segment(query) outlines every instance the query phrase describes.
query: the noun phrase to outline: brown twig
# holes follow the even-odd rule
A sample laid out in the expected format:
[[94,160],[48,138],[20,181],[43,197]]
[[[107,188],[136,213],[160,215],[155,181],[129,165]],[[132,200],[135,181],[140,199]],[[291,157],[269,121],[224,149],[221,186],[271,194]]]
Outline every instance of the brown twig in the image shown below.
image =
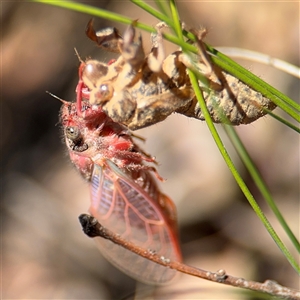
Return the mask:
[[163,266],[173,269],[186,274],[194,276],[211,281],[220,283],[232,286],[265,293],[274,296],[278,296],[287,299],[295,300],[300,299],[300,292],[290,288],[282,286],[276,282],[271,280],[267,280],[263,283],[253,281],[249,281],[242,278],[234,277],[229,275],[222,269],[215,272],[206,271],[198,268],[192,267],[176,261],[172,261],[165,257],[157,255],[153,251],[144,249],[124,239],[101,225],[96,218],[86,214],[81,214],[79,218],[83,230],[85,234],[92,238],[95,237],[101,237],[107,239],[116,244],[143,257]]

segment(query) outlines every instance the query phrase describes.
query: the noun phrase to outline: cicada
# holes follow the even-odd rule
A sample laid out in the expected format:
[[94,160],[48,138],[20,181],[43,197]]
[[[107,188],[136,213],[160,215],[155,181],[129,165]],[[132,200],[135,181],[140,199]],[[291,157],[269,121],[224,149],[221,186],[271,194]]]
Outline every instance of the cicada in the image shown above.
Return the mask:
[[[86,180],[90,182],[90,193],[91,201],[89,212],[102,224],[115,233],[143,248],[147,251],[154,252],[163,257],[179,261],[181,260],[181,255],[177,231],[177,218],[175,206],[171,200],[161,192],[156,182],[156,177],[161,179],[153,165],[156,162],[154,158],[147,154],[135,143],[133,135],[122,125],[115,122],[104,113],[100,107],[92,108],[90,104],[82,98],[79,103],[71,103],[64,101],[61,109],[60,116],[65,141],[72,162]],[[102,254],[117,267],[136,280],[155,285],[169,283],[176,275],[176,271],[161,266],[139,256],[107,240],[97,237],[96,242]],[[80,90],[81,84],[76,89],[81,94],[85,92]]]
[[266,114],[265,109],[272,110],[276,107],[274,103],[236,78],[212,63],[206,53],[202,39],[206,35],[205,31],[192,31],[196,37],[196,44],[199,53],[191,58],[179,50],[165,57],[163,48],[161,31],[164,23],[157,24],[158,33],[152,36],[152,48],[149,54],[145,55],[141,36],[135,38],[134,24],[128,27],[122,38],[117,29],[113,28],[108,28],[95,32],[91,21],[87,28],[87,35],[101,47],[108,51],[119,53],[119,58],[107,64],[99,61],[90,59],[80,65],[80,79],[85,90],[83,97],[87,98],[91,105],[101,106],[104,112],[116,122],[121,123],[130,129],[134,130],[148,126],[164,120],[174,112],[198,119],[204,120],[204,116],[198,103],[188,75],[187,68],[191,68],[202,74],[205,80],[199,80],[199,85],[201,89],[209,111],[213,121],[217,123],[223,122],[233,125],[248,124]]

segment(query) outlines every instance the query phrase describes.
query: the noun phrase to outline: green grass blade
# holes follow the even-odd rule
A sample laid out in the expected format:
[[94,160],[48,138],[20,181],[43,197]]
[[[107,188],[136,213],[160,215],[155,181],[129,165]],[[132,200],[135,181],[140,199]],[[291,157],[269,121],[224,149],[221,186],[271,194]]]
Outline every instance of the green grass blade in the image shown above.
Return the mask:
[[[130,18],[124,16],[110,11],[87,5],[73,2],[62,1],[40,0],[31,0],[31,1],[55,6],[60,7],[79,12],[87,14],[108,20],[114,21],[119,23],[128,24],[126,25],[132,24],[134,20]],[[156,32],[156,31],[153,27],[153,26],[148,25],[141,22],[136,22],[134,26],[142,30],[152,33]],[[166,36],[170,37],[170,35]]]
[[174,26],[173,28],[177,37],[183,42],[183,37],[181,25],[180,20],[178,13],[178,11],[176,7],[176,4],[174,0],[170,0],[170,7],[171,13],[173,18]]
[[130,0],[130,1],[144,10],[155,17],[159,20],[163,21],[167,24],[171,26],[172,26],[172,21],[168,16],[163,13],[156,10],[154,8],[143,1],[135,0]]
[[168,16],[170,15],[170,11],[168,6],[166,4],[168,3],[165,1],[155,0],[156,5],[160,11],[163,15]]
[[209,51],[214,53],[217,56],[211,56],[212,61],[226,71],[239,79],[257,91],[261,93],[266,97],[270,99],[277,105],[299,122],[300,118],[299,116],[300,110],[300,105],[265,82],[256,76],[252,73],[248,71],[225,55],[213,48],[209,47]]
[[60,7],[79,12],[84,13],[98,17],[117,22],[125,23],[126,24],[130,24],[132,23],[132,19],[125,17],[122,15],[98,8],[92,6],[79,3],[66,1],[62,1],[40,0],[32,0],[33,2],[37,2],[55,6]]
[[210,116],[198,84],[197,76],[193,72],[189,70],[190,79],[201,109],[202,111],[209,129],[227,165],[234,177],[239,186],[255,212],[271,236],[279,248],[283,253],[294,269],[300,274],[300,268],[296,261],[292,256],[273,228],[272,226],[260,208],[246,185],[241,177],[229,156],[226,149],[221,140],[219,134],[218,134]]
[[267,186],[250,156],[246,149],[235,130],[234,127],[227,125],[223,125],[224,128],[227,134],[239,155],[241,159],[245,165],[259,190],[279,221],[285,231],[294,245],[298,252],[300,252],[300,246],[299,242],[293,233],[282,215],[273,199],[269,190]]
[[282,123],[283,124],[289,127],[293,130],[297,132],[298,133],[300,133],[300,128],[294,125],[288,121],[282,118],[271,111],[267,109],[264,109],[267,113],[275,119]]

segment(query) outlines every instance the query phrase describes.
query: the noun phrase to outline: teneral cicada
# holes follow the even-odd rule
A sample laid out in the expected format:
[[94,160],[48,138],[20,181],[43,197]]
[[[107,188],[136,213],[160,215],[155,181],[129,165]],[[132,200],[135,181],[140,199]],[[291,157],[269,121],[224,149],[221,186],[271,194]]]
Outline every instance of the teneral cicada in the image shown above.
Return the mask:
[[126,30],[123,39],[115,28],[105,29],[95,33],[91,21],[87,28],[87,35],[100,46],[106,50],[119,53],[119,58],[108,64],[95,60],[88,60],[80,65],[82,83],[86,92],[84,96],[89,99],[89,104],[101,106],[104,112],[116,122],[120,122],[129,128],[134,130],[154,124],[163,120],[171,114],[175,112],[191,117],[204,120],[203,114],[200,108],[188,76],[187,67],[195,69],[206,78],[205,83],[199,79],[199,84],[211,116],[214,122],[226,122],[232,125],[248,124],[265,115],[264,109],[272,110],[276,107],[274,103],[236,78],[210,62],[203,47],[202,38],[206,32],[198,33],[197,45],[199,50],[199,55],[195,55],[192,59],[179,50],[166,57],[165,58],[162,43],[161,29],[158,25],[158,34],[153,36],[152,42],[153,46],[149,55],[145,56],[141,37],[135,38],[135,30],[132,25]]
[[[143,248],[169,259],[180,261],[181,257],[177,231],[176,210],[172,201],[160,191],[157,185],[154,174],[161,179],[154,167],[148,164],[155,163],[155,159],[142,151],[135,143],[128,129],[118,123],[114,122],[100,108],[92,109],[90,104],[84,100],[79,98],[77,104],[63,101],[60,115],[65,140],[71,160],[83,176],[90,182],[91,202],[89,212],[100,222],[115,233]],[[151,284],[162,284],[167,283],[175,277],[176,271],[161,266],[139,256],[107,240],[97,237],[96,242],[103,255],[116,266],[137,280]],[[80,83],[77,88],[78,93],[85,93],[80,90]]]

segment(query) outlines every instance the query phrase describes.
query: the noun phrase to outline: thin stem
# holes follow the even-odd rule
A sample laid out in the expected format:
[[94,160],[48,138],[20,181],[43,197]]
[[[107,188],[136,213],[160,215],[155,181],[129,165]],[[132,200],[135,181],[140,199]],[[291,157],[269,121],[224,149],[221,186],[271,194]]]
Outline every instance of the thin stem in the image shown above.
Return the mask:
[[300,292],[296,290],[286,287],[280,285],[276,282],[271,280],[267,280],[263,283],[245,280],[244,278],[234,277],[226,273],[225,270],[221,269],[216,272],[212,272],[189,266],[179,262],[171,260],[154,253],[154,251],[150,251],[138,246],[114,233],[107,228],[103,227],[94,217],[86,214],[78,216],[84,232],[84,233],[91,238],[97,237],[101,237],[110,241],[140,256],[153,262],[174,270],[193,276],[214,282],[231,286],[268,294],[274,296],[279,296],[284,297],[287,299],[300,300]]

